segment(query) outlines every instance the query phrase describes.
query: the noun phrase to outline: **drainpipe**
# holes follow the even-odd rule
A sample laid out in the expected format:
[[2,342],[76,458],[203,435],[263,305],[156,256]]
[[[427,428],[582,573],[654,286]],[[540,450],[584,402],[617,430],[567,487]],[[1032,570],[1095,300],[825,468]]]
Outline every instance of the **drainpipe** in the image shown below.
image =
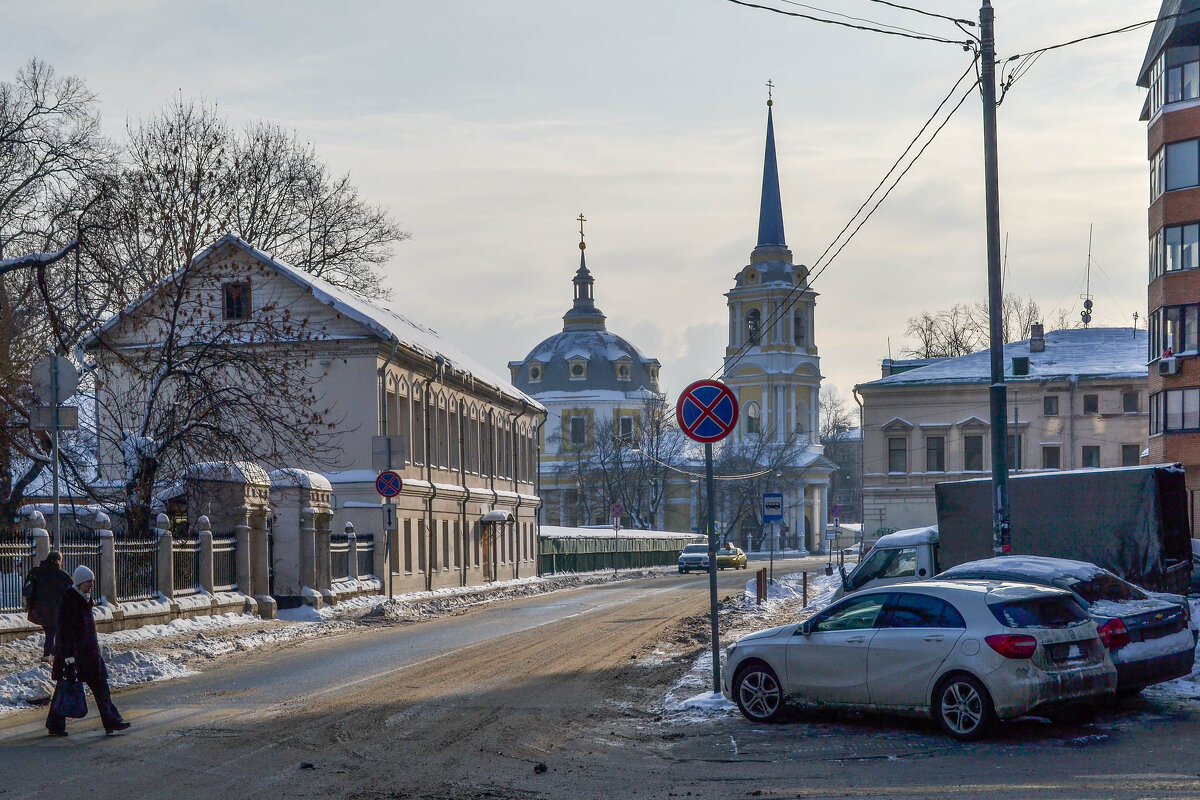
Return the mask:
[[466,484],[466,450],[464,430],[465,408],[465,400],[460,399],[458,403],[458,421],[459,484],[463,491],[463,495],[460,501],[460,534],[462,542],[462,557],[460,585],[467,586],[467,573],[470,562],[470,536],[467,521],[467,506],[469,499],[469,490]]
[[433,573],[433,565],[435,560],[436,534],[433,503],[438,493],[432,479],[431,437],[430,420],[430,387],[433,381],[441,379],[445,365],[445,359],[439,355],[434,358],[434,373],[425,380],[425,387],[422,400],[424,407],[423,419],[424,455],[426,479],[430,487],[430,494],[426,500],[427,510],[427,540],[426,585],[427,591],[432,591]]
[[865,519],[866,515],[865,506],[864,476],[865,470],[865,414],[864,403],[858,394],[858,387],[854,386],[852,392],[854,399],[859,408],[860,434],[860,458],[858,482],[859,488],[860,546],[865,535]]
[[1072,374],[1068,379],[1068,431],[1067,435],[1068,445],[1068,454],[1067,469],[1075,469],[1075,443],[1074,424],[1075,420],[1074,403],[1075,394],[1078,384],[1078,377]]

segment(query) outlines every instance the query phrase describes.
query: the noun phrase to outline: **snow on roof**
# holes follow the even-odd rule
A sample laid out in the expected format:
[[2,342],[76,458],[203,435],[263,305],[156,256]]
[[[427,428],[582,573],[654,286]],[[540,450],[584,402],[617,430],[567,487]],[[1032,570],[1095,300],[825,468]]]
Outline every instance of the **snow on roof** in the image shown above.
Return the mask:
[[[1045,335],[1046,345],[1044,352],[1031,352],[1028,339],[1004,345],[1005,382],[1015,383],[1074,377],[1097,379],[1147,378],[1147,331],[1127,328],[1089,328],[1052,331]],[[968,355],[948,359],[856,386],[870,388],[906,385],[980,383],[990,383],[990,352],[985,350]],[[1012,357],[1025,357],[1029,359],[1029,375],[1012,375]]]
[[1001,575],[1007,579],[1023,577],[1038,580],[1046,580],[1064,576],[1087,580],[1102,572],[1102,568],[1092,563],[1068,559],[1023,555],[1009,555],[968,562],[953,567],[939,574],[938,578],[951,578],[962,575],[985,571]]
[[882,536],[875,543],[875,548],[892,548],[909,547],[929,543],[936,543],[938,539],[938,529],[936,525],[919,528],[907,529]]
[[[539,529],[539,538],[547,539],[564,538],[602,538],[611,539],[615,537],[611,527],[585,528],[541,525]],[[616,538],[625,539],[641,538],[652,539],[678,539],[688,541],[707,541],[707,536],[702,534],[678,532],[634,530],[622,528]]]
[[272,482],[267,472],[260,466],[252,462],[202,462],[186,467],[185,474],[189,479],[239,483],[269,486]]
[[[301,287],[307,289],[317,301],[329,306],[342,315],[359,323],[381,339],[400,344],[431,359],[443,358],[449,370],[464,373],[514,398],[525,400],[538,410],[543,410],[538,402],[519,390],[509,382],[441,338],[433,329],[423,326],[392,310],[382,308],[297,268],[258,249],[233,234],[226,234],[207,248],[193,260],[193,264],[202,262],[224,245],[234,246],[249,254]],[[113,327],[130,312],[158,290],[159,283],[112,318],[86,339],[85,343],[91,342]],[[178,276],[180,270],[163,282]]]
[[332,491],[331,482],[319,473],[296,468],[285,468],[270,472],[269,476],[272,487],[283,488],[302,488],[311,490]]

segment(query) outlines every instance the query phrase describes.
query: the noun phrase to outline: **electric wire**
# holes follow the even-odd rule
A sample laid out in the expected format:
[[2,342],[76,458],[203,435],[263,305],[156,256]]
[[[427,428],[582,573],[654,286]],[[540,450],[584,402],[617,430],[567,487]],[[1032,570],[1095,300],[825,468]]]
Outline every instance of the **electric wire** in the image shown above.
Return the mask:
[[854,24],[771,7],[741,0],[725,0],[731,3],[742,6],[771,12],[786,16],[794,17],[816,22],[858,30],[911,39],[963,46],[973,46],[974,42],[965,42],[929,35],[904,32]]
[[810,5],[793,0],[776,0],[776,1],[822,13],[831,15],[858,22],[867,23],[871,25],[917,35],[925,35],[922,32],[873,20],[857,17]]
[[939,19],[945,20],[957,24],[965,24],[972,27],[977,26],[975,22],[971,20],[956,18],[936,13],[913,7],[906,6],[886,0],[868,0],[878,4],[912,12]]

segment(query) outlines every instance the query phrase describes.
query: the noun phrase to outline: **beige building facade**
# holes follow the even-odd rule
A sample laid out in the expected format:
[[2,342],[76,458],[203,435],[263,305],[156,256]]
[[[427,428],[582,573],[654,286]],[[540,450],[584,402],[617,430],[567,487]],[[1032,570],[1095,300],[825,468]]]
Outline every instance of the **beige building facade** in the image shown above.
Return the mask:
[[[1130,466],[1140,464],[1148,439],[1146,331],[1114,328],[1071,329],[1040,334],[1036,325],[1033,339],[1005,345],[1010,472]],[[989,353],[985,351],[957,358],[909,362],[885,360],[883,378],[854,387],[863,407],[863,485],[864,531],[869,539],[882,533],[937,523],[934,490],[936,483],[990,476]]]

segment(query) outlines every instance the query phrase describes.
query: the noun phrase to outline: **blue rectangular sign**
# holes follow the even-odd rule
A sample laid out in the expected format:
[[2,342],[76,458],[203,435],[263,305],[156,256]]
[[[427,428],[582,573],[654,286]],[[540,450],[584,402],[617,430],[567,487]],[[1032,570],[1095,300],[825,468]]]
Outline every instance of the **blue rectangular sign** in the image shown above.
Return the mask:
[[780,493],[764,493],[762,497],[762,519],[763,523],[780,522],[783,518],[783,495]]

